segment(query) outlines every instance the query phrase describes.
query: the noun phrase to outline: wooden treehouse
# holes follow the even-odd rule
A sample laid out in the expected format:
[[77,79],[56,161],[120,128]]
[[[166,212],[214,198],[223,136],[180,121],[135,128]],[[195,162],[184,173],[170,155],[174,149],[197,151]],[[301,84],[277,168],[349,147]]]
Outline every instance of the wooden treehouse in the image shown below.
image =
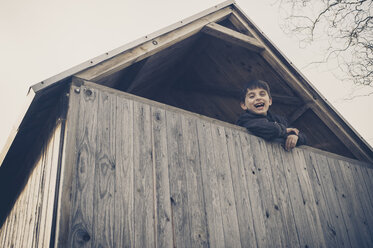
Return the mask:
[[[246,16],[234,2],[228,1],[89,61],[35,85],[30,88],[29,103],[1,155],[0,179],[1,209],[0,247],[282,247],[373,247],[373,150]],[[288,153],[279,145],[248,134],[246,130],[233,124],[241,112],[236,92],[250,79],[261,79],[269,82],[273,96],[273,111],[287,117],[293,125],[307,134],[310,146],[296,148]]]

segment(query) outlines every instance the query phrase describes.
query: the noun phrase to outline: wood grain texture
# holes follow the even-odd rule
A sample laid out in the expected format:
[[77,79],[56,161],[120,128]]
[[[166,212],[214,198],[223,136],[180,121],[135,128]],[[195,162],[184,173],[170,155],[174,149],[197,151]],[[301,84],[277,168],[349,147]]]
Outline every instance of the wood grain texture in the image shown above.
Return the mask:
[[373,236],[371,233],[371,226],[373,225],[370,214],[372,206],[368,200],[369,198],[360,187],[363,182],[356,177],[353,172],[353,165],[350,164],[343,161],[339,161],[339,165],[341,166],[341,170],[347,194],[345,197],[351,201],[354,214],[358,224],[359,224],[359,230],[362,236],[364,241],[364,245],[368,247],[373,246]]
[[169,170],[167,140],[166,111],[162,109],[152,106],[151,110],[152,126],[153,164],[156,198],[154,205],[156,209],[156,221],[155,223],[156,247],[173,247],[173,241],[172,218],[171,210],[170,189]]
[[211,148],[213,147],[212,130],[211,123],[204,121],[198,121],[197,124],[198,141],[200,153],[201,165],[201,170],[203,185],[203,190],[205,201],[209,239],[209,243],[210,247],[225,247],[225,238],[220,203],[219,186],[216,175],[216,163],[217,163],[214,152]]
[[116,166],[115,181],[115,203],[114,207],[115,215],[114,225],[115,229],[114,237],[114,246],[119,247],[133,247],[135,239],[134,234],[135,233],[134,226],[135,222],[134,209],[134,172],[133,163],[134,159],[133,148],[134,131],[133,114],[134,116],[133,107],[133,101],[122,97],[117,96],[116,117],[115,129],[117,138],[115,140],[116,149],[115,150]]
[[175,113],[168,112],[166,115],[167,135],[168,139],[167,146],[169,166],[170,184],[170,189],[171,209],[174,238],[174,246],[178,247],[180,246],[191,247],[192,237],[191,238],[190,220],[188,210],[188,187],[186,179],[186,173],[184,163],[185,163],[185,159],[183,143],[184,135],[182,131],[182,127],[181,116]]
[[245,172],[246,171],[245,164],[243,159],[240,136],[238,131],[225,128],[225,131],[227,140],[227,144],[229,159],[231,167],[232,184],[234,192],[235,203],[236,207],[238,223],[241,245],[245,247],[257,247],[257,243],[255,235],[253,211],[250,199],[248,185]]
[[300,246],[298,230],[297,229],[295,217],[293,210],[292,197],[288,188],[289,186],[287,181],[285,170],[293,170],[289,168],[289,161],[286,160],[286,157],[282,156],[284,152],[283,148],[278,144],[274,144],[268,144],[267,149],[269,157],[272,174],[272,179],[270,176],[269,180],[273,180],[274,188],[275,192],[276,204],[273,208],[280,213],[282,224],[283,231],[286,238],[283,242],[283,245],[287,247],[293,247]]
[[114,226],[115,218],[113,205],[115,205],[115,188],[116,158],[116,128],[115,130],[116,108],[117,104],[115,95],[112,95],[105,92],[97,91],[97,99],[98,103],[97,114],[97,127],[95,144],[94,185],[94,194],[93,231],[93,243],[99,247],[114,247]]
[[66,164],[65,166],[73,167],[72,184],[72,201],[71,212],[65,214],[70,214],[69,233],[68,242],[67,246],[76,247],[74,246],[89,247],[93,244],[94,217],[95,199],[94,201],[95,171],[95,166],[97,162],[96,153],[96,145],[98,121],[97,117],[98,105],[98,91],[92,88],[82,87],[79,92],[74,90],[71,97],[79,99],[79,105],[73,107],[78,107],[77,115],[73,117],[78,119],[77,127],[70,127],[77,129],[75,139],[76,150],[71,154],[66,156],[75,156],[75,160],[67,161],[75,164]]
[[342,213],[344,218],[348,234],[350,241],[352,247],[368,247],[365,239],[364,241],[364,236],[361,232],[360,228],[361,224],[358,219],[355,212],[351,198],[351,192],[348,188],[351,186],[346,184],[343,175],[342,171],[342,167],[339,163],[340,161],[329,158],[328,157],[328,161],[330,172],[336,192],[337,198],[340,204]]
[[230,168],[230,165],[227,147],[226,136],[224,128],[216,125],[212,125],[212,136],[213,146],[211,147],[214,153],[215,159],[215,174],[217,179],[219,194],[220,192],[220,204],[222,219],[224,233],[225,245],[227,247],[236,247],[241,246],[235,202],[233,190],[232,179]]
[[138,102],[134,102],[134,137],[133,141],[134,151],[134,187],[135,191],[134,196],[134,210],[133,214],[136,219],[135,224],[135,247],[149,247],[155,245],[154,222],[154,217],[155,217],[153,200],[155,200],[154,192],[153,171],[152,143],[150,106]]
[[[324,196],[326,207],[329,213],[329,217],[327,218],[327,222],[322,221],[324,233],[324,235],[329,243],[339,247],[347,247],[351,246],[345,221],[338,199],[330,172],[330,166],[326,157],[320,154],[310,154],[309,156],[314,163],[313,164],[314,173],[318,176],[318,184],[319,182]],[[305,157],[309,154],[305,153]],[[310,166],[309,169],[313,169]]]
[[253,170],[256,176],[256,181],[259,187],[259,196],[262,200],[263,208],[262,217],[266,228],[270,234],[271,238],[268,241],[270,246],[284,246],[285,238],[285,233],[283,228],[283,224],[280,213],[275,206],[278,205],[278,200],[276,197],[275,186],[272,179],[272,169],[270,166],[267,149],[265,145],[265,141],[256,137],[251,137],[250,141],[251,147],[251,151],[253,158],[254,165]]
[[251,142],[252,136],[244,132],[239,132],[240,139],[241,143],[242,155],[244,163],[244,168],[249,196],[253,214],[253,221],[257,244],[258,247],[268,247],[274,245],[268,237],[272,234],[267,226],[265,221],[266,215],[265,208],[263,203],[260,184],[258,182],[258,175],[256,165],[253,156],[253,152]]
[[197,124],[196,126],[197,120],[182,115],[181,124],[183,135],[182,144],[184,148],[184,165],[187,185],[188,205],[188,211],[190,227],[191,243],[192,247],[208,247],[208,237],[206,213],[205,202],[203,191],[203,185],[201,173],[201,164],[198,143]]

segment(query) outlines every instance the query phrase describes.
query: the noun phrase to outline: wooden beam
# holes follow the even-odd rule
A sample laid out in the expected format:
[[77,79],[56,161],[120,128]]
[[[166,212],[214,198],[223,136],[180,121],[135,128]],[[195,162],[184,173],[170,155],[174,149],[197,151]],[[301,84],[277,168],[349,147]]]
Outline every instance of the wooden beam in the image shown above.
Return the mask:
[[296,120],[300,118],[310,107],[310,104],[304,104],[304,105],[298,108],[292,113],[288,119],[289,125],[293,124]]
[[199,32],[203,27],[211,22],[218,21],[232,13],[232,10],[229,6],[218,11],[196,20],[186,25],[165,34],[159,36],[142,44],[137,46],[95,66],[77,74],[76,75],[77,77],[92,81],[96,81],[110,74],[114,73],[156,53],[166,48]]
[[308,84],[308,82],[304,83],[305,80],[301,74],[294,66],[287,65],[290,64],[282,54],[275,54],[276,50],[271,49],[276,49],[266,39],[262,34],[256,32],[241,16],[236,10],[233,10],[232,14],[242,23],[257,40],[262,40],[263,42],[264,49],[261,54],[262,56],[268,63],[288,84],[304,101],[309,102],[307,101],[313,102],[311,108],[314,112],[328,127],[351,152],[356,158],[367,161],[373,162],[373,156],[363,148],[359,142],[360,141],[365,144],[366,147],[371,150],[370,146],[353,130],[343,118],[338,115],[336,111],[321,98],[319,93]]
[[228,18],[229,20],[236,29],[241,33],[248,35],[248,36],[252,36],[252,35],[249,31],[235,16],[236,15],[231,14]]
[[202,31],[205,33],[233,44],[243,47],[251,51],[257,52],[261,52],[264,48],[260,42],[256,39],[228,28],[227,28],[216,23],[210,23],[204,27]]

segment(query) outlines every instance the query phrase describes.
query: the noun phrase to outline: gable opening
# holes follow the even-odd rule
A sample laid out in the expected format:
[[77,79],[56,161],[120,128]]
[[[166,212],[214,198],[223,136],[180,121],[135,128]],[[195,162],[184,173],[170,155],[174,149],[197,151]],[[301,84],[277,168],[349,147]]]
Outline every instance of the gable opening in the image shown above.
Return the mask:
[[[292,125],[303,131],[310,139],[309,145],[327,151],[352,158],[355,158],[345,146],[309,107],[308,103],[303,101],[286,82],[267,62],[259,53],[234,44],[205,33],[200,32],[146,58],[139,61],[123,69],[96,81],[97,83],[172,106],[234,124],[242,112],[239,103],[239,93],[243,85],[248,81],[254,79],[260,79],[269,83],[273,99],[272,112],[286,117]],[[228,17],[219,23],[224,27],[231,28],[232,23]],[[315,129],[320,134],[315,136]]]

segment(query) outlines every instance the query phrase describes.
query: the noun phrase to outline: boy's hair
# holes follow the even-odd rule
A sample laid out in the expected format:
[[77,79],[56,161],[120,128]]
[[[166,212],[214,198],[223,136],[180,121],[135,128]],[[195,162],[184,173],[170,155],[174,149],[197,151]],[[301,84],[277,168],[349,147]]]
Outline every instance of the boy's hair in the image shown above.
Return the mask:
[[240,94],[240,102],[245,102],[245,100],[248,88],[250,90],[257,89],[257,88],[266,90],[269,96],[270,99],[271,97],[270,89],[268,83],[262,80],[252,80],[248,82],[247,82],[242,90]]

